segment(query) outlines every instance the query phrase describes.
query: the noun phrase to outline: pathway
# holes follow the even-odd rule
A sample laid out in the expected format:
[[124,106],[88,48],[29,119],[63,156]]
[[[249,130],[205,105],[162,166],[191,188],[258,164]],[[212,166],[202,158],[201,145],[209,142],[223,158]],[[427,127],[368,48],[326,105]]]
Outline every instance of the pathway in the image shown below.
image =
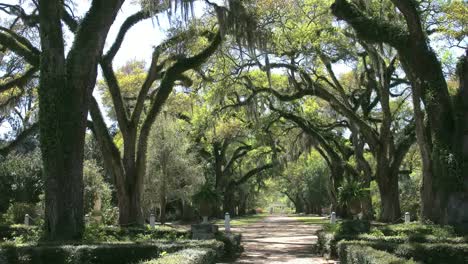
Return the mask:
[[261,263],[313,264],[336,263],[314,255],[313,248],[318,237],[314,234],[320,229],[320,225],[307,225],[292,218],[281,216],[272,216],[264,219],[263,221],[243,227],[237,228],[232,228],[233,232],[242,232],[242,244],[244,247],[244,251],[240,257],[234,263],[254,264]]

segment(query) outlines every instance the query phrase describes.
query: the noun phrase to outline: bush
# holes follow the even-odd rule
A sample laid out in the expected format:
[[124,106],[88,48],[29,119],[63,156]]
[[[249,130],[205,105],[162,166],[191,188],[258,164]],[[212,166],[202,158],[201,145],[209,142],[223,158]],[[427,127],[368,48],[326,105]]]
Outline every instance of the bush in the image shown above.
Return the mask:
[[[36,204],[31,203],[27,203],[17,202],[16,203],[12,203],[3,216],[4,219],[6,223],[11,224],[17,224],[24,223],[25,215],[25,214],[29,214],[30,217],[35,218],[36,218],[38,214],[37,213],[38,210]],[[30,219],[31,223],[33,223],[34,222]]]
[[388,225],[378,226],[374,228],[379,230],[386,236],[398,236],[403,235],[416,237],[419,236],[431,235],[439,237],[452,237],[456,236],[454,228],[450,226],[443,226],[430,224],[414,223],[409,224],[404,224]]
[[415,263],[414,261],[401,258],[384,251],[377,250],[367,246],[360,246],[353,245],[349,246],[340,251],[340,263],[345,264],[411,264]]
[[17,240],[23,240],[29,242],[29,241],[33,242],[38,240],[41,234],[42,230],[41,228],[36,226],[14,225],[0,225],[0,241],[5,241],[14,240],[17,242],[21,243],[22,242]]
[[324,255],[328,257],[337,257],[336,245],[340,240],[349,239],[354,239],[358,235],[364,233],[369,232],[370,228],[370,221],[354,220],[348,220],[340,223],[334,224],[326,224],[323,229],[317,233],[318,238],[316,247],[317,253]]
[[173,228],[165,226],[159,226],[153,229],[149,228],[125,228],[109,226],[91,225],[87,225],[84,236],[84,241],[89,242],[104,242],[127,241],[148,241],[160,239],[176,240],[177,239],[186,238],[184,239],[190,238],[190,232],[186,230],[178,229]]
[[397,256],[407,258],[412,258],[417,261],[420,261],[427,264],[447,264],[468,263],[468,244],[430,243],[406,243],[402,244],[389,242],[384,240],[374,241],[365,241],[355,240],[353,241],[342,241],[338,243],[338,255],[340,256],[346,253],[347,248],[351,246],[366,247],[371,247],[378,250],[381,250],[393,253]]
[[468,237],[442,237],[430,235],[412,236],[377,236],[369,234],[361,234],[352,239],[356,239],[364,241],[377,241],[393,243],[409,243],[413,242],[422,243],[468,243]]
[[181,250],[191,248],[198,248],[211,249],[217,252],[222,252],[223,244],[217,241],[199,241],[185,240],[174,243],[156,243],[146,244],[124,243],[107,244],[85,245],[55,245],[23,246],[5,245],[0,248],[0,263],[5,264],[48,264],[52,263],[57,264],[65,263],[70,264],[119,264],[136,263],[145,259],[152,259],[159,258],[163,252],[172,253]]
[[233,259],[238,256],[237,255],[243,251],[243,249],[241,245],[241,234],[228,234],[220,232],[218,232],[215,236],[216,240],[220,241],[224,243],[224,251],[223,258],[228,259]]
[[206,248],[202,248],[200,249],[189,249],[183,250],[170,254],[164,254],[158,259],[151,260],[142,262],[139,264],[210,264],[215,263],[218,258],[218,254],[215,250]]
[[418,261],[422,261],[426,264],[458,264],[468,263],[468,244],[458,244],[438,243],[434,244],[428,243],[411,243],[398,246],[395,251],[395,254],[399,256],[408,258],[411,257]]

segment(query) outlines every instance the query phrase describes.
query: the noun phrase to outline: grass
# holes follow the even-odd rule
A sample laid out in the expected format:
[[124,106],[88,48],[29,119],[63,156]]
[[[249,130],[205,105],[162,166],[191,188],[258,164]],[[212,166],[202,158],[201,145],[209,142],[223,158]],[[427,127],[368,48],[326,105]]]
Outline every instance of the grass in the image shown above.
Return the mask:
[[[267,214],[254,214],[256,215],[251,215],[239,217],[232,218],[231,221],[231,226],[235,226],[236,227],[249,225],[255,223],[256,223],[262,220],[269,215]],[[214,222],[214,224],[219,225],[224,225],[224,219],[219,219]]]
[[314,216],[302,216],[292,215],[290,217],[305,224],[313,225],[316,224],[325,224],[329,223],[330,220],[326,218],[322,217]]

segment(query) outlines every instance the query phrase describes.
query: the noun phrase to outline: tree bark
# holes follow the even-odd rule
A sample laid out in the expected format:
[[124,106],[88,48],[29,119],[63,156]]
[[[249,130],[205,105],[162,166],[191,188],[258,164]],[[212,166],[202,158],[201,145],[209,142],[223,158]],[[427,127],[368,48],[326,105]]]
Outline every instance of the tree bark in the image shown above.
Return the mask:
[[401,216],[401,212],[399,199],[398,178],[398,173],[392,173],[389,167],[383,165],[386,164],[378,164],[377,172],[376,173],[378,178],[377,182],[379,189],[381,200],[381,210],[379,220],[383,222],[389,222],[391,223],[397,221]]
[[236,214],[235,210],[234,197],[234,192],[230,187],[229,189],[225,190],[223,197],[223,213],[224,215],[227,211],[230,215],[231,216],[235,216]]
[[62,0],[39,1],[41,46],[43,50],[41,55],[40,68],[41,73],[39,95],[39,119],[40,135],[44,174],[46,175],[45,203],[46,237],[51,240],[79,240],[82,236],[84,227],[83,190],[83,158],[84,140],[87,123],[88,102],[95,84],[97,73],[97,63],[102,51],[108,31],[123,1],[108,1],[104,3],[93,2],[89,11],[81,23],[80,28],[76,34],[74,42],[66,59],[64,51],[64,42],[61,21],[63,9]]

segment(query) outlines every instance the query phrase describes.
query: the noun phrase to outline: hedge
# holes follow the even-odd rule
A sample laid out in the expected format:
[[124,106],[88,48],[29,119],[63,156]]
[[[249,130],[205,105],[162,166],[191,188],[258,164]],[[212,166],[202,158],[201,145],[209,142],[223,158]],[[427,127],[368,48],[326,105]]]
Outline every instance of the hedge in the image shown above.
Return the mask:
[[340,253],[339,259],[341,264],[412,264],[416,263],[412,260],[408,260],[403,258],[400,258],[387,252],[374,249],[368,246],[351,245],[344,248]]
[[17,225],[2,225],[4,224],[0,225],[0,241],[2,241],[9,240],[17,236],[19,236],[30,235],[39,230],[39,227],[35,226]]
[[11,264],[48,264],[52,263],[57,264],[65,263],[70,264],[102,264],[106,263],[119,264],[135,263],[142,260],[158,258],[162,252],[166,252],[170,253],[189,248],[209,248],[221,253],[223,248],[223,243],[215,240],[207,241],[201,241],[183,240],[175,243],[148,243],[144,244],[128,243],[99,244],[93,245],[50,245],[28,246],[23,246],[5,245],[0,248],[0,263]]
[[402,257],[412,257],[416,260],[424,262],[426,264],[463,264],[468,263],[468,244],[458,244],[438,243],[434,244],[426,243],[412,243],[408,244],[399,245],[395,250],[395,254]]
[[212,249],[204,248],[198,249],[187,249],[183,250],[173,253],[164,255],[160,258],[146,261],[140,262],[140,264],[212,264],[216,263],[217,259],[219,259],[219,253]]
[[215,236],[216,239],[224,243],[224,252],[223,259],[228,259],[228,260],[236,258],[243,250],[243,248],[241,245],[241,238],[242,238],[241,234],[233,234],[235,233],[227,234],[222,232],[218,232]]
[[[391,225],[373,226],[370,230],[370,234],[365,234],[369,231],[367,222],[356,221],[347,221],[333,225],[326,225],[324,229],[318,232],[318,237],[316,249],[318,253],[327,257],[332,258],[338,256],[337,243],[343,240],[361,240],[365,242],[374,242],[373,246],[387,250],[394,250],[397,244],[410,243],[468,243],[468,237],[456,237],[453,227],[447,226],[429,225],[417,223]],[[388,243],[387,247],[384,245]]]
[[455,237],[456,235],[454,228],[450,226],[444,226],[427,224],[415,223],[417,222],[409,224],[402,224],[388,225],[376,226],[372,228],[372,231],[377,230],[381,231],[383,235],[388,236],[396,236],[400,235],[413,236],[420,236],[433,235],[439,237]]
[[338,243],[337,248],[339,256],[346,254],[347,248],[351,246],[364,247],[371,247],[375,249],[389,252],[394,254],[399,257],[412,258],[417,261],[420,261],[427,264],[459,264],[468,263],[468,244],[430,243],[408,243],[400,244],[381,240],[379,241],[369,241],[355,240],[353,241],[342,241]]
[[409,243],[413,242],[422,243],[468,243],[468,237],[442,237],[430,235],[418,236],[379,236],[368,234],[362,234],[352,238],[353,240],[376,241],[383,241],[391,243]]
[[176,229],[171,227],[165,226],[158,226],[154,229],[148,228],[125,228],[109,226],[101,227],[103,226],[93,226],[91,225],[86,228],[84,237],[85,241],[92,242],[103,242],[126,241],[133,241],[157,239],[171,239],[173,240],[181,238],[185,238],[187,239],[191,237],[190,231],[181,229]]
[[330,224],[324,225],[324,230],[320,230],[317,234],[318,238],[316,248],[316,252],[329,258],[337,257],[336,245],[339,241],[344,240],[348,240],[355,239],[359,234],[366,233],[370,231],[370,221],[354,220],[348,220],[340,223],[334,224]]

